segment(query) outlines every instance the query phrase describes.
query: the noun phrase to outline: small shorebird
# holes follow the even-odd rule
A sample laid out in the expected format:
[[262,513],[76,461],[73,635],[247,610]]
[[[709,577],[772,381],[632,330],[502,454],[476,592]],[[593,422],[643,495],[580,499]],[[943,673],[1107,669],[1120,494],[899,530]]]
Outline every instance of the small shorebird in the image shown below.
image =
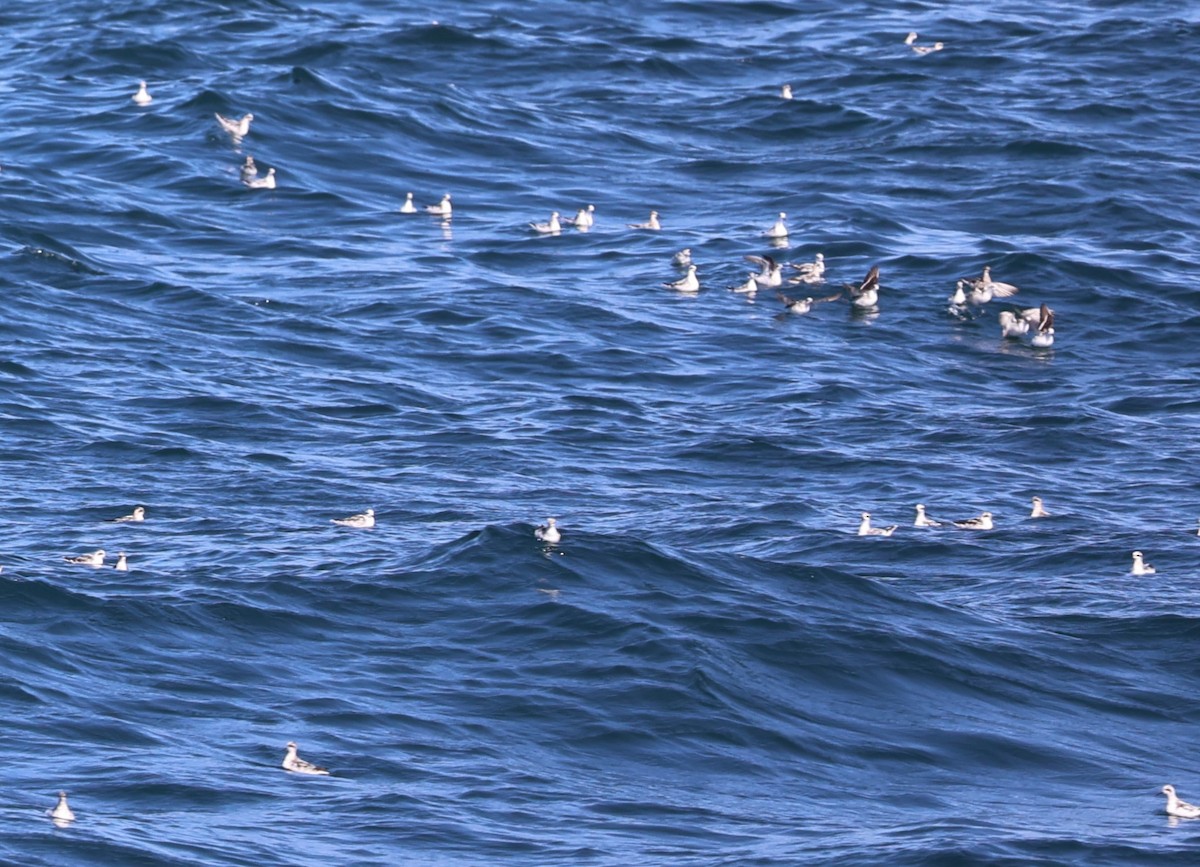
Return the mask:
[[68,823],[74,821],[76,817],[69,805],[67,799],[67,793],[61,790],[58,794],[58,801],[56,805],[52,810],[48,811],[56,824],[61,823]]
[[779,212],[778,218],[771,228],[762,233],[766,238],[779,239],[788,237],[788,230],[785,222],[787,217],[786,212]]
[[793,92],[790,84],[784,83],[780,89],[780,99],[789,100],[793,99]]
[[357,528],[370,528],[375,526],[375,514],[373,508],[369,508],[361,513],[342,518],[331,519],[331,522],[339,525]]
[[647,221],[643,223],[632,224],[627,224],[629,228],[638,229],[644,229],[657,231],[662,229],[658,217],[658,211],[652,210]]
[[813,262],[797,263],[791,263],[790,267],[800,272],[798,276],[790,278],[788,282],[794,284],[804,283],[808,284],[824,282],[825,263],[823,253],[818,252],[815,256]]
[[688,266],[686,277],[676,281],[662,283],[664,287],[673,289],[681,292],[693,294],[699,292],[700,286],[696,273],[697,268],[694,264]]
[[984,530],[993,530],[993,517],[990,512],[986,511],[977,517],[953,522],[955,526],[963,529]]
[[268,168],[267,174],[262,177],[258,177],[242,181],[248,188],[255,189],[275,189],[276,185],[275,168]]
[[561,538],[561,533],[557,528],[555,518],[550,517],[546,519],[546,523],[535,528],[534,535],[537,540],[553,544],[559,542]]
[[1134,551],[1132,554],[1132,564],[1131,573],[1134,575],[1143,575],[1156,574],[1156,570],[1154,566],[1148,563],[1144,562],[1144,554],[1140,551]]
[[431,215],[440,217],[444,219],[451,219],[453,211],[451,203],[451,193],[446,193],[442,198],[438,204],[425,206],[425,212]]
[[1190,804],[1179,799],[1173,786],[1168,784],[1162,787],[1161,791],[1167,798],[1165,810],[1168,815],[1183,818],[1200,818],[1200,807]]
[[1034,496],[1031,501],[1032,505],[1030,516],[1032,518],[1050,517],[1050,513],[1044,508],[1042,499],[1038,496]]
[[1036,333],[1031,340],[1032,347],[1047,348],[1054,344],[1054,315],[1052,310],[1043,302],[1040,309],[1040,316]]
[[802,299],[793,299],[781,292],[777,292],[778,298],[783,302],[786,313],[801,315],[809,313],[815,304],[837,301],[841,298],[841,293],[820,298],[807,297]]
[[137,105],[147,105],[153,101],[153,97],[149,93],[147,89],[147,84],[144,80],[139,82],[139,89],[131,98]]
[[297,744],[289,741],[286,746],[287,752],[281,764],[283,769],[297,773],[313,775],[329,775],[330,773],[326,768],[318,766],[301,758],[297,755]]
[[534,231],[540,234],[551,234],[556,235],[561,233],[560,212],[554,211],[547,222],[530,222],[529,225]]
[[927,516],[925,512],[925,506],[922,504],[916,504],[915,508],[916,512],[916,516],[914,522],[914,527],[937,527],[942,526],[942,522],[935,521]]
[[856,535],[863,536],[879,536],[890,537],[897,530],[897,525],[890,525],[883,528],[871,527],[871,516],[869,512],[861,512],[861,521]]
[[83,565],[87,565],[96,568],[103,567],[106,553],[103,549],[99,549],[91,554],[81,555],[74,557],[63,557],[69,563]]
[[124,516],[113,519],[114,522],[144,522],[146,510],[143,506],[138,506],[133,509],[132,513]]
[[417,209],[414,202],[414,196],[413,192],[407,192],[405,201],[400,208],[400,213],[409,214],[417,213]]
[[224,131],[237,138],[241,138],[248,134],[250,125],[254,118],[253,114],[248,113],[238,120],[234,120],[224,117],[218,113],[215,113],[215,117]]
[[878,305],[879,275],[880,270],[878,266],[873,266],[863,280],[857,285],[848,283],[843,286],[849,293],[851,300],[852,306],[861,309],[869,309]]

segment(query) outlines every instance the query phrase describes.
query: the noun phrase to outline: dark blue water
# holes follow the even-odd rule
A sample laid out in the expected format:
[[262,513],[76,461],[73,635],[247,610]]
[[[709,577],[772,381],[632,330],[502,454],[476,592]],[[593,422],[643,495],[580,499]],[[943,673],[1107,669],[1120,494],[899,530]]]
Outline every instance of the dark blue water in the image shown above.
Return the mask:
[[[0,471],[0,752],[0,859],[13,864],[1192,864],[1200,826],[1164,816],[1163,783],[1200,799],[1200,538],[1197,244],[1197,6],[1165,3],[602,3],[331,4],[18,0],[0,12],[4,123],[0,133]],[[822,251],[828,291],[881,266],[879,315],[853,316],[844,301],[783,319],[773,291],[735,295],[753,253],[801,263]],[[965,317],[946,311],[954,282],[987,266],[1022,292]],[[1047,302],[1056,312],[1054,347],[1000,339],[997,312]],[[595,203],[596,227],[542,238],[526,224]],[[993,532],[912,528],[915,502],[944,520],[994,513]],[[664,290],[678,249],[692,248],[703,288],[695,298]],[[302,778],[279,769],[287,740],[334,775]],[[237,171],[246,153],[278,175],[277,190],[244,189]],[[398,213],[408,190],[423,205],[453,193],[452,221]],[[890,539],[855,536],[860,511],[901,527]],[[790,243],[772,249],[760,236],[780,210],[789,213]],[[241,143],[219,130],[213,112],[256,119]],[[59,829],[44,814],[67,789],[78,820]],[[379,525],[355,531],[329,521],[371,507]],[[946,49],[920,58],[902,43],[909,29]],[[105,570],[62,562],[99,547],[110,553]],[[532,529],[553,515],[563,542],[542,547]],[[1155,576],[1128,575],[1135,548],[1159,568]],[[656,208],[662,232],[629,230]],[[131,103],[139,78],[148,80],[152,105]],[[143,503],[145,524],[111,523]],[[1054,517],[1027,518],[1035,494]]]

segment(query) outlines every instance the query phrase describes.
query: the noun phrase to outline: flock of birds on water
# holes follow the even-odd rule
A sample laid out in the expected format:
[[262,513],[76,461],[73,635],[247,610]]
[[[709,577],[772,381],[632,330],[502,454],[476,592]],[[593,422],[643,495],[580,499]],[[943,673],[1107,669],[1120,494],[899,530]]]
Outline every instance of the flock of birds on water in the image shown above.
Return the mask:
[[[823,253],[818,252],[810,262],[786,263],[789,275],[785,279],[785,264],[768,255],[747,254],[744,259],[757,267],[743,283],[728,288],[753,299],[761,289],[774,289],[784,309],[780,316],[809,314],[820,304],[836,302],[846,297],[854,314],[878,314],[880,293],[880,268],[874,265],[861,281],[843,283],[840,291],[822,296],[789,297],[783,286],[809,287],[824,284],[826,266]],[[983,268],[980,276],[959,278],[949,299],[948,313],[966,319],[996,298],[1010,298],[1020,291],[1013,284],[992,280],[990,265]],[[1002,339],[1029,337],[1031,346],[1044,350],[1054,344],[1054,312],[1045,302],[1037,307],[1003,310],[998,316]],[[559,236],[568,226],[585,233],[595,225],[595,204],[579,208],[575,216],[566,218],[554,210],[546,222],[529,222],[529,228],[539,235]],[[916,504],[913,528],[932,529],[948,524],[963,530],[986,531],[995,529],[992,512],[984,511],[979,516],[943,523],[927,516],[925,504]],[[680,279],[664,282],[661,286],[685,294],[698,294],[702,288],[690,247],[673,254],[672,264],[686,273]],[[275,167],[260,175],[252,155],[247,154],[240,170],[240,181],[249,189],[276,189]],[[404,214],[424,213],[448,222],[453,216],[452,195],[446,192],[438,203],[418,208],[410,191],[399,210]],[[297,743],[289,741],[280,767],[289,772],[308,775],[330,775],[329,770],[299,757]],[[1166,797],[1165,813],[1174,818],[1200,818],[1200,807],[1182,801],[1169,783],[1160,790]],[[218,124],[238,144],[248,135],[254,116],[250,112],[235,120],[215,113]],[[871,512],[861,512],[858,537],[892,537],[899,525],[873,526]],[[59,791],[57,806],[47,811],[56,826],[67,827],[77,819],[64,792]],[[786,211],[761,235],[776,247],[787,246],[789,235]],[[330,520],[337,525],[360,529],[376,527],[375,511],[369,507],[364,512]],[[553,547],[563,539],[555,517],[534,528],[535,540]],[[63,558],[69,563],[100,569],[106,565],[107,552],[100,548],[92,553]],[[910,32],[903,42],[918,56],[944,50],[942,41],[928,46],[917,45],[918,34]],[[1142,551],[1133,551],[1130,574],[1137,576],[1155,574],[1157,569],[1145,561]],[[633,230],[662,231],[658,210],[651,210],[646,221],[626,225]],[[111,520],[120,523],[140,523],[146,520],[146,507],[138,505],[131,513]],[[145,107],[154,100],[143,80],[131,101]],[[1034,496],[1029,517],[1034,519],[1050,517],[1041,498]],[[129,571],[127,553],[119,552],[115,570]],[[791,84],[783,84],[778,95],[785,100],[793,99]]]

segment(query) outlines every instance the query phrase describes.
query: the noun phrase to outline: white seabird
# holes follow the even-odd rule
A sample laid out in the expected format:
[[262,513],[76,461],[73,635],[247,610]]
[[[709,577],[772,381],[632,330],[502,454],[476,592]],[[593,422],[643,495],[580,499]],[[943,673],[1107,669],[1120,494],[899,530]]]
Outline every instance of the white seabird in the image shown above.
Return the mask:
[[409,214],[417,213],[417,209],[414,203],[414,196],[413,192],[407,192],[405,201],[400,208],[400,213]]
[[685,248],[675,253],[672,259],[672,264],[676,266],[685,268],[692,264],[691,248]]
[[869,512],[861,512],[861,521],[857,533],[858,536],[882,536],[889,537],[894,533],[898,525],[893,525],[883,528],[871,527],[871,516]]
[[662,283],[664,287],[669,288],[686,293],[697,293],[700,288],[700,284],[696,274],[697,268],[694,264],[688,266],[687,273],[682,279],[675,281]]
[[252,155],[247,154],[244,162],[240,169],[240,178],[243,183],[247,183],[252,180],[258,177],[258,169]]
[[147,105],[153,101],[153,97],[148,93],[146,81],[142,80],[139,84],[139,89],[131,98],[137,105]]
[[1000,325],[1002,338],[1019,337],[1025,335],[1028,331],[1030,326],[1029,322],[1010,311],[1000,311],[998,319]]
[[535,528],[534,535],[537,540],[553,544],[561,541],[561,533],[557,528],[555,518],[551,517],[546,519],[546,523]]
[[760,270],[753,278],[761,288],[777,288],[782,285],[782,264],[777,262],[771,256],[745,255],[744,259],[758,266]]
[[1034,496],[1031,501],[1032,505],[1030,516],[1032,518],[1050,517],[1050,513],[1044,508],[1042,499],[1038,496]]
[[925,512],[925,506],[922,504],[916,504],[915,508],[916,512],[916,516],[914,522],[914,527],[937,527],[942,526],[942,522],[935,521],[927,516]]
[[779,212],[778,218],[772,226],[762,234],[766,237],[774,239],[780,239],[788,237],[788,230],[786,224],[786,220],[787,216],[786,212]]
[[800,272],[798,276],[789,279],[788,283],[797,284],[812,284],[824,282],[825,263],[823,253],[818,252],[815,256],[813,262],[799,263],[791,263],[790,267]]
[[629,228],[638,229],[645,229],[657,231],[662,229],[658,217],[658,211],[652,210],[647,221],[643,223],[632,224],[627,224]]
[[297,744],[292,740],[286,744],[287,752],[281,764],[283,769],[297,773],[313,775],[329,775],[330,773],[326,768],[318,766],[301,758],[297,754]]
[[933,46],[917,46],[915,43],[918,37],[917,32],[910,32],[904,40],[905,44],[911,47],[913,51],[919,55],[923,55],[942,50],[945,45],[941,42],[935,42]]
[[241,138],[248,134],[251,122],[254,118],[253,114],[248,113],[238,120],[234,120],[224,117],[218,113],[214,114],[222,129],[236,138]]
[[357,528],[370,528],[375,526],[375,514],[373,508],[369,508],[361,513],[342,518],[331,519],[331,522],[339,525]]
[[1032,346],[1040,348],[1048,348],[1054,344],[1054,317],[1053,312],[1044,302],[1040,309],[1040,316],[1037,328],[1037,333],[1033,335],[1031,342]]
[[534,231],[540,234],[551,234],[555,235],[560,234],[561,230],[560,215],[559,211],[554,211],[547,222],[530,222],[529,225]]
[[258,177],[242,181],[247,188],[256,189],[275,189],[276,185],[275,168],[273,167],[268,169],[267,174],[262,177]]
[[87,565],[96,568],[102,567],[107,553],[102,549],[98,549],[94,553],[70,557],[64,557],[65,561],[72,564]]
[[121,571],[125,572],[129,571],[128,565],[127,556],[123,551],[118,554],[118,561],[114,567],[116,571]]
[[1181,818],[1200,818],[1200,807],[1191,804],[1180,800],[1177,796],[1175,788],[1168,783],[1162,787],[1161,791],[1167,798],[1165,810],[1168,815]]
[[967,303],[967,297],[965,293],[965,280],[959,279],[956,283],[956,287],[955,291],[948,299],[952,308],[963,308]]
[[580,208],[577,212],[575,218],[564,218],[563,222],[570,224],[581,230],[585,230],[591,228],[594,224],[594,220],[595,204],[590,204],[585,208]]
[[837,301],[841,298],[841,293],[820,298],[807,297],[802,299],[793,299],[781,292],[777,292],[777,296],[783,303],[786,312],[790,314],[802,315],[810,312],[815,304]]
[[983,530],[994,530],[993,517],[990,512],[986,511],[977,517],[953,522],[954,526],[962,529]]
[[58,794],[58,801],[56,805],[52,810],[48,811],[53,820],[57,823],[67,823],[75,821],[76,817],[69,805],[67,799],[67,793],[61,790]]
[[113,519],[114,522],[144,522],[146,510],[143,506],[138,506],[133,509],[131,514],[126,515]]
[[1144,562],[1142,551],[1134,551],[1132,554],[1132,564],[1131,573],[1134,575],[1142,575],[1155,574],[1156,570],[1154,566],[1148,563]]
[[790,84],[784,83],[780,89],[780,98],[784,100],[789,100],[793,99],[793,92]]
[[863,280],[858,284],[844,284],[845,289],[849,292],[852,306],[862,309],[869,309],[878,305],[879,279],[879,266],[873,266]]
[[429,205],[425,206],[425,212],[432,215],[447,219],[452,218],[451,193],[446,193],[437,205]]
[[756,272],[750,272],[745,282],[730,288],[733,292],[745,294],[753,298],[756,294],[759,288],[759,284],[756,279]]
[[991,280],[990,266],[984,266],[981,278],[964,278],[963,281],[971,290],[967,298],[968,303],[977,306],[982,306],[997,297],[1001,298],[1010,297],[1018,293],[1019,289],[1012,284]]

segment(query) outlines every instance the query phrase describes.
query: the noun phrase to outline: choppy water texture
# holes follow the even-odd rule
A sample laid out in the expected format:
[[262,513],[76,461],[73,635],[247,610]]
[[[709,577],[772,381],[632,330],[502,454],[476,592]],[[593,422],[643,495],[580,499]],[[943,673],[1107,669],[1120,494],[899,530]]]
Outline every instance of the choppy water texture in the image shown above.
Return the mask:
[[[1167,820],[1161,785],[1200,800],[1197,436],[1197,6],[1165,3],[563,3],[414,4],[75,0],[53,7],[20,0],[2,10],[0,422],[4,545],[0,578],[0,860],[32,864],[1098,864],[1193,863],[1200,824]],[[880,315],[851,317],[844,301],[786,318],[773,294],[735,295],[753,253],[802,262],[823,251],[832,288],[882,267]],[[975,318],[946,312],[955,279],[990,266],[1023,306],[1052,305],[1058,341],[1047,351],[999,338],[997,301]],[[595,229],[541,238],[526,224],[595,203]],[[994,532],[911,528],[915,502],[943,520],[994,512]],[[678,249],[692,247],[704,289],[694,298],[665,290]],[[278,767],[289,739],[334,776],[296,778]],[[397,212],[408,190],[423,205],[453,193],[453,223]],[[279,175],[276,191],[243,189],[237,169],[246,153]],[[95,548],[129,553],[129,573],[63,563]],[[859,511],[901,526],[892,538],[857,538]],[[789,214],[791,244],[772,250],[760,236],[781,209]],[[242,143],[219,131],[213,113],[256,116]],[[44,814],[67,789],[78,821],[59,829]],[[329,520],[374,507],[374,530],[338,528]],[[920,58],[902,43],[909,29],[946,50]],[[534,525],[557,516],[563,543],[539,546]],[[1134,548],[1159,568],[1152,578],[1128,575]],[[140,503],[149,510],[143,525],[110,522]],[[155,101],[142,109],[129,100],[144,77]],[[660,234],[625,228],[659,210]],[[1054,517],[1027,519],[1035,493]]]

